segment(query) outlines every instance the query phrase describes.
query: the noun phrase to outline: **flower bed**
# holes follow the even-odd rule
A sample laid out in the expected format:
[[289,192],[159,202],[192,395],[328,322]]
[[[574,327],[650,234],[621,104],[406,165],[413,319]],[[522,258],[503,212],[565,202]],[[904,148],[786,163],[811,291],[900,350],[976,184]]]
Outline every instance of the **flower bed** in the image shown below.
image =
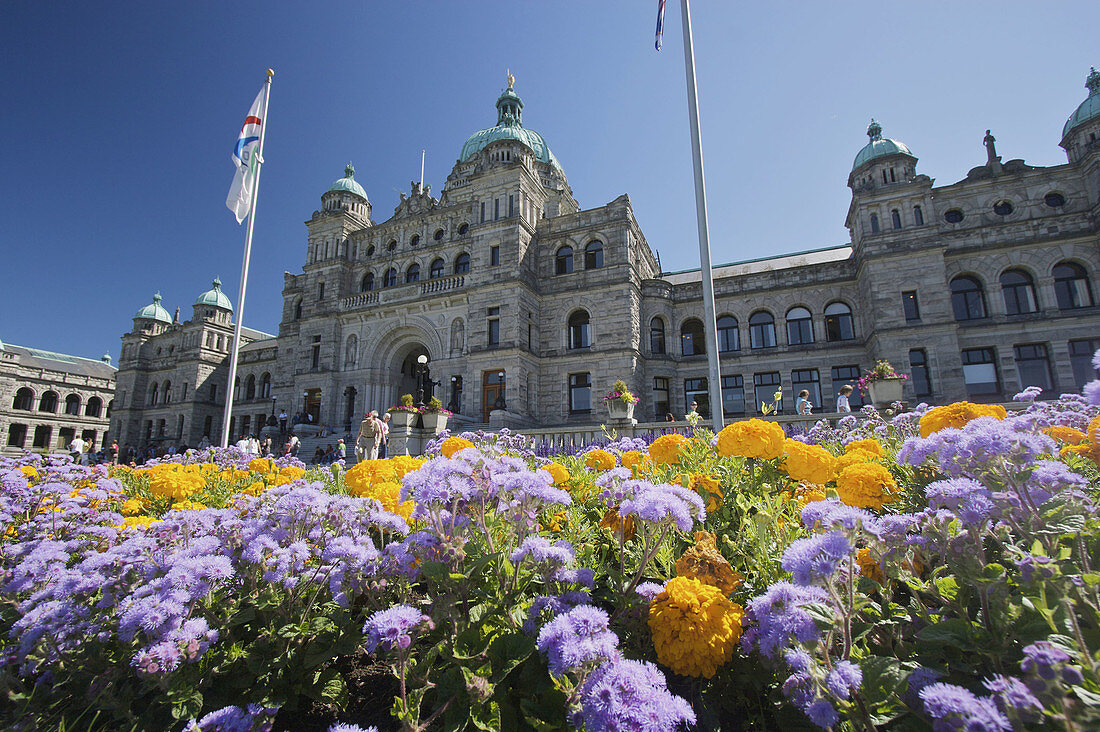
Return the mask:
[[[884,417],[871,409],[791,438],[775,423],[747,419],[721,431],[606,441],[569,455],[542,456],[517,433],[442,436],[425,459],[395,458],[322,471],[215,449],[137,469],[75,466],[66,458],[0,459],[0,577],[5,729],[240,729],[342,722],[408,729],[618,729],[737,728],[966,729],[1095,728],[1100,721],[1100,530],[1095,503],[1100,485],[1100,399],[1096,388],[1011,414],[966,403]],[[371,688],[393,695],[381,708],[363,702]]]

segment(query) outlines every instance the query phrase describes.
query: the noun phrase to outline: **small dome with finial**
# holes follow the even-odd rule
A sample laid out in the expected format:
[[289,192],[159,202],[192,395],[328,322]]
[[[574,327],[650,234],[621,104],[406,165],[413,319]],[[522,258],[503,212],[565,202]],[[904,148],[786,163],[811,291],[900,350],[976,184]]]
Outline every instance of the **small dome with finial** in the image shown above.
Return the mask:
[[916,157],[904,143],[882,136],[882,126],[872,118],[867,130],[867,134],[870,140],[859,152],[855,158],[853,165],[854,170],[875,159],[893,155],[904,155],[916,159]]
[[201,294],[193,304],[196,306],[208,305],[228,310],[232,313],[233,309],[232,304],[228,297],[222,292],[220,278],[216,277],[212,282],[212,289]]
[[1085,86],[1089,91],[1089,95],[1077,108],[1067,121],[1063,130],[1063,141],[1072,130],[1086,122],[1100,117],[1100,74],[1095,67],[1091,67],[1090,72],[1086,79]]
[[490,144],[502,140],[515,140],[529,148],[538,161],[551,165],[561,171],[560,165],[542,136],[537,132],[523,126],[522,116],[523,102],[513,89],[515,78],[509,71],[507,78],[507,87],[498,98],[496,104],[498,119],[496,126],[476,132],[467,138],[460,153],[459,160],[466,161]]
[[354,180],[355,169],[352,163],[348,162],[345,168],[345,177],[336,181],[329,187],[328,192],[346,192],[351,193],[360,197],[364,200],[368,200],[367,194],[365,190],[358,182]]
[[172,318],[165,308],[161,307],[162,295],[158,292],[153,297],[153,302],[137,311],[134,317],[136,319],[149,319],[167,324],[171,324]]

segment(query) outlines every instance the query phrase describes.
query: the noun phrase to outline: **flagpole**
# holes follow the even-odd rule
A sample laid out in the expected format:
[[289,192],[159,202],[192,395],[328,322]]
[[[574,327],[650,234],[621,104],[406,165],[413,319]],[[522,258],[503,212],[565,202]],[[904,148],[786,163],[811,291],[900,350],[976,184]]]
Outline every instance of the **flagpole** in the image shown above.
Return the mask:
[[265,92],[257,152],[253,162],[256,166],[254,184],[246,232],[246,241],[244,251],[237,310],[232,342],[226,398],[221,434],[221,447],[228,447],[229,429],[235,392],[236,373],[238,361],[240,339],[243,321],[246,290],[255,216],[257,206],[260,177],[263,161],[263,151],[268,119],[268,107],[273,69],[268,69],[266,73]]
[[705,320],[704,325],[705,347],[709,369],[708,383],[713,427],[715,434],[722,429],[724,423],[716,326],[716,317],[704,178],[696,78],[690,15],[689,0],[681,0],[686,78],[691,135],[695,187],[697,206],[697,218]]

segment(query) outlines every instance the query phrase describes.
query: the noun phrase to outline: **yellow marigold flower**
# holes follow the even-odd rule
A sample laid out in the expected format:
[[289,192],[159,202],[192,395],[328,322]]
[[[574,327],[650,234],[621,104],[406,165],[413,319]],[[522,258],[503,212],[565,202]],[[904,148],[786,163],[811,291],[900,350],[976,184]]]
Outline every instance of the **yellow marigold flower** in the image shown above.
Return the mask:
[[132,516],[124,519],[123,523],[118,527],[123,529],[140,528],[144,528],[156,523],[159,523],[159,520],[151,516]]
[[155,467],[162,468],[150,472],[149,483],[150,491],[155,495],[175,499],[184,499],[206,488],[206,481],[198,470],[188,470],[187,468],[195,466],[181,466],[173,464]]
[[921,417],[919,424],[921,437],[926,437],[945,428],[960,428],[974,419],[984,416],[989,416],[1003,420],[1007,414],[1005,408],[999,405],[982,405],[963,401],[934,408]]
[[135,498],[130,498],[123,502],[121,509],[122,513],[127,516],[131,516],[141,514],[145,508],[145,504],[141,499]]
[[753,418],[732,423],[718,433],[717,450],[719,454],[726,457],[733,456],[768,459],[776,458],[782,455],[785,437],[782,427],[777,423]]
[[245,495],[258,496],[268,487],[263,481],[256,481],[242,491]]
[[731,601],[717,588],[688,577],[676,577],[669,581],[662,592],[651,603],[648,621],[658,660],[680,675],[712,678],[719,667],[728,662],[741,635],[744,609]]
[[264,473],[272,472],[276,470],[274,463],[271,459],[265,458],[253,458],[248,465],[248,469],[253,472]]
[[467,448],[474,447],[473,443],[466,439],[459,436],[451,436],[445,440],[441,447],[441,451],[444,456],[449,458],[455,453]]
[[1088,440],[1088,434],[1067,426],[1057,425],[1053,425],[1043,430],[1043,431],[1058,442],[1067,445],[1076,445]]
[[719,589],[725,595],[729,595],[740,586],[743,578],[740,574],[734,571],[729,563],[716,548],[716,536],[708,531],[699,531],[694,533],[695,545],[684,553],[676,563],[677,576],[693,578]]
[[40,477],[38,470],[33,466],[26,465],[28,466],[21,466],[20,471],[30,483],[37,481]]
[[184,510],[201,510],[207,507],[205,504],[188,500],[184,500],[173,503],[171,510],[183,511]]
[[1067,456],[1073,454],[1082,456],[1091,460],[1100,467],[1100,444],[1091,442],[1083,442],[1077,445],[1068,445],[1063,447],[1059,453],[1063,456]]
[[395,479],[399,480],[408,473],[419,469],[425,461],[425,459],[402,455],[386,459],[389,467],[393,472]]
[[625,467],[631,468],[644,465],[651,460],[647,454],[636,450],[629,450],[622,453],[620,457],[621,464]]
[[411,520],[411,513],[415,505],[413,501],[399,503],[398,499],[401,488],[401,483],[391,480],[367,484],[357,483],[354,489],[349,485],[349,489],[355,496],[373,498],[379,501],[385,510],[400,515],[407,521]]
[[793,493],[785,492],[784,495],[787,499],[797,503],[799,511],[806,505],[811,502],[825,500],[826,493],[820,484],[803,483],[796,488]]
[[615,457],[606,451],[601,449],[595,449],[586,454],[585,461],[586,466],[595,470],[608,470],[616,466],[616,461]]
[[617,509],[609,509],[605,514],[600,523],[600,526],[611,530],[613,534],[617,536],[622,532],[624,540],[628,541],[634,538],[635,532],[635,526],[634,517],[629,514],[623,522],[618,513]]
[[279,469],[279,474],[284,477],[288,478],[292,481],[298,479],[303,478],[305,474],[305,470],[303,468],[296,466],[287,466]]
[[650,458],[658,465],[675,465],[679,463],[684,451],[690,443],[690,439],[678,433],[671,433],[659,437],[648,447]]
[[872,556],[869,548],[862,547],[857,550],[856,561],[860,569],[860,574],[871,579],[880,584],[884,584],[885,577],[879,562]]
[[872,453],[877,456],[882,456],[883,452],[881,444],[873,439],[869,438],[867,439],[853,441],[845,445],[845,453],[850,453],[857,450],[863,450]]
[[847,466],[837,477],[836,482],[838,495],[843,503],[854,507],[879,509],[886,503],[891,503],[895,499],[890,495],[896,488],[896,484],[892,476],[886,468],[876,463],[865,462]]
[[540,530],[558,533],[568,524],[568,513],[565,511],[561,511],[550,516],[545,524],[540,523]]
[[1100,415],[1096,416],[1089,423],[1087,427],[1086,432],[1090,441],[1095,444],[1100,444]]
[[541,470],[548,472],[552,476],[554,485],[560,485],[570,481],[570,475],[567,469],[561,463],[553,462],[541,467]]
[[700,473],[694,473],[690,475],[689,486],[707,500],[706,511],[713,511],[718,509],[721,505],[724,494],[720,482],[716,479]]
[[876,462],[878,456],[874,453],[861,449],[857,449],[845,453],[835,459],[834,469],[837,475],[850,465],[861,463]]
[[786,454],[784,468],[789,476],[794,480],[822,485],[832,480],[834,476],[836,459],[822,447],[788,439],[784,443],[784,450]]

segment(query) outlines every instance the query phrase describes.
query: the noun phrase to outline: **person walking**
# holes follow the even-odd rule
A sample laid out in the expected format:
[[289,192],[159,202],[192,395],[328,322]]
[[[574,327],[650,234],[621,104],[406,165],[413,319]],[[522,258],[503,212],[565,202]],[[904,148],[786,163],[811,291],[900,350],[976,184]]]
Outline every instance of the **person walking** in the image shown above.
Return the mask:
[[297,435],[292,433],[288,443],[288,454],[297,458],[300,446],[300,441]]
[[378,459],[378,448],[380,440],[381,423],[378,419],[378,414],[376,410],[371,410],[361,423],[359,432],[356,439],[356,453],[357,461],[368,459],[373,460]]
[[391,419],[391,414],[387,412],[384,414],[380,423],[381,433],[381,440],[379,456],[383,459],[387,457],[387,452],[389,429],[389,422]]
[[342,461],[346,461],[346,446],[343,438],[338,438],[336,452],[336,460]]
[[111,465],[117,465],[120,451],[119,446],[116,440],[113,440],[110,446],[108,455]]
[[79,436],[74,436],[68,447],[69,447],[70,454],[74,462],[79,463],[81,455],[84,449],[84,440]]
[[853,393],[853,388],[849,385],[843,385],[840,389],[837,399],[836,412],[850,413],[852,411],[849,401],[849,395]]

